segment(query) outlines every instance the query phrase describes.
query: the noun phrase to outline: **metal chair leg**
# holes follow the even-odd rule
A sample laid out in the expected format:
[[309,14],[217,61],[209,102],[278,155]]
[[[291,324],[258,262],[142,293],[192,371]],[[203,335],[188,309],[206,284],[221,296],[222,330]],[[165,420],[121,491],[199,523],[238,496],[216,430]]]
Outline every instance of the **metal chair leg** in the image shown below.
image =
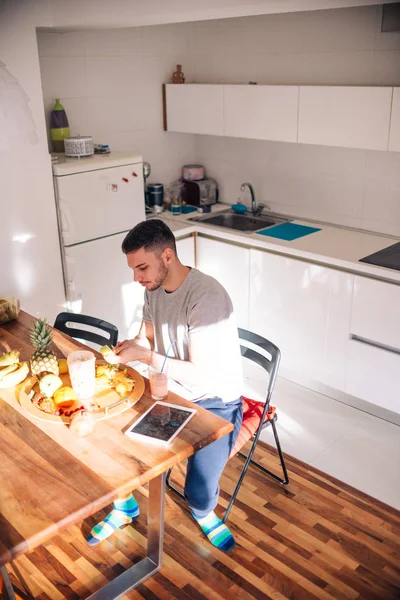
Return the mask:
[[283,473],[283,478],[281,478],[252,459],[259,438],[260,430],[253,443],[248,456],[240,452],[237,454],[245,459],[245,464],[241,473],[240,477],[225,513],[223,520],[224,524],[227,521],[228,517],[246,473],[250,463],[263,472],[271,477],[276,481],[284,485],[288,484],[289,480],[285,463],[276,427],[275,422],[271,421],[273,431],[276,445]]
[[16,598],[15,593],[10,580],[5,566],[1,566],[3,567],[0,567],[0,574],[3,580],[3,593],[2,595],[4,596],[5,600],[16,600]]
[[[255,461],[251,460],[250,463],[256,467],[264,473],[269,475],[271,477],[276,481],[286,486],[289,482],[289,478],[287,472],[286,466],[283,455],[276,427],[274,421],[271,421],[271,425],[273,430],[275,441],[278,453],[283,474],[283,477],[280,477],[271,471],[267,469]],[[243,459],[248,457],[244,454],[240,452],[238,453]]]
[[222,520],[224,524],[227,520],[230,512],[234,503],[239,490],[247,471],[249,465],[252,461],[252,456],[253,456],[258,438],[253,443],[249,453],[247,457],[245,455],[244,458],[246,459],[245,464],[242,470],[239,480],[231,497],[231,499]]
[[173,469],[172,468],[168,470],[166,478],[166,485],[169,490],[178,495],[181,499],[186,500],[184,495],[176,488],[170,483],[170,476]]

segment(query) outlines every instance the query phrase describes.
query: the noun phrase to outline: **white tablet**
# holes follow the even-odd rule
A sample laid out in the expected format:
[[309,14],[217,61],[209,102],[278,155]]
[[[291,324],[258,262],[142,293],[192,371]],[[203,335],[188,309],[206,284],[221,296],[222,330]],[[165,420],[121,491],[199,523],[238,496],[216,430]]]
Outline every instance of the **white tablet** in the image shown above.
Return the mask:
[[164,444],[169,444],[180,432],[186,425],[196,412],[196,409],[183,407],[165,402],[157,401],[124,433],[128,436],[137,439],[139,438]]

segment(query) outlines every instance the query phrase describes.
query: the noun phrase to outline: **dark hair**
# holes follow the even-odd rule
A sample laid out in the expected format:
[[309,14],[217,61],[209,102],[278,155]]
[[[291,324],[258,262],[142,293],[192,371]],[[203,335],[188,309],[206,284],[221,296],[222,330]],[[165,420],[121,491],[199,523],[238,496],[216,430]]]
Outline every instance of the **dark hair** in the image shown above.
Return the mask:
[[158,219],[151,219],[146,221],[142,221],[129,231],[122,243],[122,250],[125,255],[143,248],[149,252],[157,252],[161,253],[165,248],[171,248],[176,253],[176,247],[175,238],[170,228],[162,221]]

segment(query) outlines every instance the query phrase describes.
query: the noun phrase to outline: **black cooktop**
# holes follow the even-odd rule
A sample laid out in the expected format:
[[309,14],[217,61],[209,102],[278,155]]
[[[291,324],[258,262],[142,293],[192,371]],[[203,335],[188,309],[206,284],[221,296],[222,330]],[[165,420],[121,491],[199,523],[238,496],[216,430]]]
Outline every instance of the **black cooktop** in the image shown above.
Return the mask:
[[397,243],[379,251],[364,258],[363,258],[358,262],[363,262],[375,265],[392,269],[400,271],[400,242]]

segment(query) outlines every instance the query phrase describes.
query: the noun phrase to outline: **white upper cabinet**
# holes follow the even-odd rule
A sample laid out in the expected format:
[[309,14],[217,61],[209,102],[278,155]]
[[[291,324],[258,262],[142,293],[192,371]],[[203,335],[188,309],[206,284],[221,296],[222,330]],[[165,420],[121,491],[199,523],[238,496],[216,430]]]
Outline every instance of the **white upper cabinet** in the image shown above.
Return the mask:
[[344,147],[361,148],[375,150],[388,150],[389,129],[392,94],[392,87],[309,86],[300,86],[299,105],[299,119],[298,142],[302,143]]
[[168,131],[194,133],[200,134],[223,135],[223,85],[195,84],[168,84],[165,86],[166,100],[166,118]]
[[393,96],[391,118],[390,126],[389,145],[388,149],[392,151],[396,151],[400,152],[400,87],[393,88]]
[[227,136],[289,142],[297,142],[298,94],[299,90],[298,86],[273,86],[251,85],[223,85],[223,91],[224,135]]
[[236,85],[208,84],[166,84],[165,89],[165,102],[166,129],[171,131],[286,142],[387,151],[400,151],[400,88],[387,87],[345,86]]

